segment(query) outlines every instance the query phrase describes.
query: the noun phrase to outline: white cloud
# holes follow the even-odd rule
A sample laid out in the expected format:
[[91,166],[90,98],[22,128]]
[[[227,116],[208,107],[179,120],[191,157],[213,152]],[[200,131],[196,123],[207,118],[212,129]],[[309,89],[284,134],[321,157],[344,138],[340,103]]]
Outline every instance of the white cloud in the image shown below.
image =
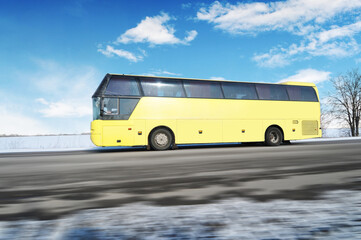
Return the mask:
[[181,4],[182,9],[187,9],[191,7],[192,5],[192,4],[190,1],[189,3],[185,3]]
[[188,44],[191,40],[192,42],[198,33],[194,30],[187,32],[187,36],[183,40],[178,38],[174,35],[176,30],[170,25],[166,23],[173,19],[167,13],[163,13],[157,16],[151,17],[147,17],[139,23],[136,27],[129,29],[123,34],[119,36],[115,43],[121,43],[125,44],[132,43],[150,43],[151,45],[174,44]]
[[[45,134],[68,133],[78,133],[89,132],[89,125],[92,117],[91,97],[103,76],[99,75],[95,68],[89,66],[73,65],[62,65],[56,62],[50,60],[36,59],[32,59],[35,64],[30,71],[21,70],[12,73],[14,86],[17,91],[9,92],[5,92],[0,89],[0,94],[2,97],[2,103],[0,106],[0,134],[11,134],[28,135]],[[21,86],[20,88],[15,85]]]
[[258,64],[259,65],[263,67],[271,67],[269,68],[283,66],[290,64],[289,56],[291,56],[290,53],[283,53],[281,50],[280,53],[274,53],[275,49],[271,49],[269,53],[260,54],[258,55],[256,54],[253,58],[253,60],[257,62]]
[[[174,27],[168,23],[176,18],[170,16],[166,13],[160,13],[162,14],[152,17],[148,16],[139,23],[138,23],[136,27],[129,29],[124,33],[118,37],[116,41],[113,42],[113,45],[135,43],[148,43],[150,47],[154,47],[156,45],[174,45],[176,44],[187,45],[196,38],[199,33],[195,30],[186,31],[185,35],[182,39],[175,36],[176,31]],[[108,57],[118,56],[119,57],[124,58],[132,62],[137,62],[142,61],[147,54],[143,49],[137,48],[141,54],[136,54],[123,49],[115,49],[112,45],[107,45],[104,49],[100,43],[97,51]]]
[[84,99],[78,98],[67,99],[63,99],[53,102],[49,102],[43,98],[39,98],[34,101],[41,103],[46,107],[38,110],[45,117],[58,117],[62,118],[66,117],[79,118],[84,116],[88,116],[92,113],[91,105],[90,101],[84,101]]
[[361,31],[361,21],[340,27],[334,25],[331,30],[327,30],[311,33],[302,40],[300,44],[292,44],[287,48],[279,47],[271,49],[268,53],[255,54],[253,58],[260,66],[267,67],[272,67],[285,66],[298,59],[304,59],[310,56],[346,57],[356,54],[360,51],[359,45],[353,37]]
[[[13,98],[10,104],[5,104],[0,107],[0,116],[1,114],[0,123],[0,135],[9,135],[13,134],[24,135],[47,134],[52,133],[51,129],[39,119],[24,114],[23,107],[16,104],[15,99],[19,98]],[[1,95],[4,96],[6,95]]]
[[194,40],[198,34],[197,31],[193,30],[189,31],[187,31],[187,35],[184,40],[183,43],[188,43]]
[[[282,46],[272,47],[267,53],[256,53],[253,58],[260,66],[267,67],[277,67],[287,65],[294,61],[305,59],[316,56],[345,57],[357,54],[360,50],[359,44],[355,39],[355,35],[361,33],[361,22],[359,17],[361,10],[361,0],[320,0],[316,1],[312,0],[285,0],[287,1],[267,2],[261,2],[230,4],[222,4],[216,1],[208,7],[201,8],[197,14],[197,18],[208,22],[212,24],[217,28],[233,34],[242,34],[255,35],[261,32],[274,31],[284,31],[302,38],[298,43],[292,43],[287,47]],[[333,24],[339,20],[342,24],[339,26]]]
[[44,123],[31,117],[25,116],[19,113],[12,113],[8,111],[2,110],[0,110],[0,112],[3,116],[0,120],[0,134],[10,135],[12,134],[25,135],[48,134],[52,132],[44,127]]
[[39,68],[35,73],[27,73],[26,77],[36,88],[39,96],[33,100],[39,104],[34,106],[43,117],[50,118],[66,118],[70,117],[75,118],[81,118],[85,116],[91,116],[92,112],[91,103],[91,97],[101,79],[97,72],[93,67],[85,66],[74,66],[70,67],[60,65],[56,62],[44,60],[35,60],[35,61]]
[[330,77],[331,72],[323,71],[316,70],[316,69],[309,68],[307,69],[303,69],[298,71],[296,74],[284,79],[280,80],[279,83],[291,81],[292,82],[308,82],[317,84],[318,83],[328,80]]
[[199,20],[204,20],[215,25],[215,27],[231,33],[254,33],[273,30],[280,30],[303,34],[308,32],[314,24],[321,24],[334,17],[338,14],[343,13],[357,9],[361,7],[361,1],[357,0],[335,0],[331,1],[327,0],[289,0],[285,1],[281,1],[265,3],[264,2],[240,3],[234,5],[227,3],[223,5],[220,2],[216,1],[207,8],[201,8],[196,15]]
[[[137,62],[143,60],[143,56],[141,55],[136,55],[128,51],[121,49],[114,49],[112,46],[108,45],[107,44],[106,49],[103,49],[99,48],[98,51],[99,52],[108,57],[111,57],[115,55],[122,58],[126,58],[128,60],[133,62]],[[145,55],[145,52],[142,53]]]
[[340,27],[338,26],[332,26],[330,30],[324,31],[319,32],[317,37],[319,41],[319,42],[324,43],[322,42],[327,42],[333,39],[348,37],[353,37],[353,36],[361,31],[361,21],[358,21],[358,22]]

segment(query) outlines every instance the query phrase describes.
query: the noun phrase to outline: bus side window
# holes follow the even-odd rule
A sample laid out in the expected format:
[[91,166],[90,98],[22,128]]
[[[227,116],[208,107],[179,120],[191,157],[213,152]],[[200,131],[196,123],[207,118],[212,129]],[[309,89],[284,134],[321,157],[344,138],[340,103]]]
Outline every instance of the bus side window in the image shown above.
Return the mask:
[[318,99],[314,89],[312,88],[314,87],[302,86],[287,86],[287,90],[290,97],[290,100],[295,101],[305,101],[318,102]]
[[135,107],[139,101],[139,99],[130,99],[122,98],[120,99],[119,100],[119,119],[129,119],[129,118]]
[[281,100],[285,101],[289,100],[288,93],[287,95],[286,87],[284,86],[276,85],[272,85],[271,90],[272,96],[272,100]]
[[254,84],[246,83],[236,83],[226,82],[222,82],[222,86],[224,91],[225,97],[225,98],[234,99],[247,99],[251,100],[254,99],[258,99],[257,96]]
[[256,84],[256,88],[259,96],[259,99],[264,100],[270,100],[271,98],[271,94],[269,85],[261,84]]
[[108,95],[112,95],[131,96],[138,96],[140,95],[137,82],[132,78],[122,78],[116,77],[118,78],[111,78],[106,89],[105,94]]
[[170,97],[185,97],[184,90],[183,92],[182,84],[181,80],[171,79],[173,80],[165,79],[143,78],[141,80],[141,86],[143,90],[145,96],[149,96]]
[[188,97],[203,98],[223,98],[222,93],[219,82],[197,81],[184,81],[184,86]]
[[256,84],[257,91],[259,96],[259,99],[264,100],[278,100],[285,101],[289,100],[286,90],[285,86],[274,85],[270,84]]

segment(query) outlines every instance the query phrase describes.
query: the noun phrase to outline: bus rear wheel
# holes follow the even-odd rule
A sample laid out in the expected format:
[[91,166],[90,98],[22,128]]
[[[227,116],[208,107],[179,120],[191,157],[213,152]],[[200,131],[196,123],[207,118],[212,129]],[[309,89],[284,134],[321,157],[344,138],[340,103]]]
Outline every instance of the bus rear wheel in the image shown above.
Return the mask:
[[152,132],[150,136],[150,145],[153,150],[155,150],[159,151],[171,149],[171,148],[173,141],[173,137],[169,130],[168,130],[164,128],[159,128]]
[[276,127],[271,127],[267,129],[265,136],[265,141],[266,145],[271,146],[276,146],[280,145],[283,139],[283,135],[280,129]]

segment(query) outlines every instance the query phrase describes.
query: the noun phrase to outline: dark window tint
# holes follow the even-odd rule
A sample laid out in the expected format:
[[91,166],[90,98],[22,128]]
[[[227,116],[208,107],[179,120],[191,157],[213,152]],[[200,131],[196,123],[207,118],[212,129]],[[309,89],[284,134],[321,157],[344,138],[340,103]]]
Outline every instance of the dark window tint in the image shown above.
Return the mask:
[[106,95],[111,95],[130,96],[138,96],[140,95],[139,91],[138,84],[134,78],[111,78],[105,92]]
[[259,99],[264,100],[289,100],[286,90],[286,87],[284,86],[279,85],[263,84],[256,84],[256,88],[258,93]]
[[145,96],[150,96],[171,97],[185,97],[184,91],[182,85],[182,81],[180,80],[172,79],[174,80],[161,79],[143,78],[145,79],[141,79],[141,85]]
[[318,101],[317,96],[315,91],[312,87],[302,86],[288,86],[286,87],[291,101],[311,101],[316,102]]
[[139,99],[126,99],[123,98],[119,99],[119,113],[120,119],[129,119],[129,118],[135,107],[139,101]]
[[188,97],[203,98],[223,98],[223,97],[219,82],[198,81],[184,81],[184,86]]
[[257,95],[254,84],[243,83],[239,83],[221,82],[225,96],[225,98],[236,99],[257,99]]
[[104,78],[93,95],[93,97],[99,97],[103,96],[107,85],[107,79]]

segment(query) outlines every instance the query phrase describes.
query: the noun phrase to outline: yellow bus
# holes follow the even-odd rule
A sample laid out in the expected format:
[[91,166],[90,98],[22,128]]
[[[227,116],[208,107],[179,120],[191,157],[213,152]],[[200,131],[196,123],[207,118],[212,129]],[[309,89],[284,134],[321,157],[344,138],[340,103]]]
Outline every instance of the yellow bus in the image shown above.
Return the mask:
[[293,140],[321,137],[322,133],[320,126],[320,106],[317,87],[311,83],[287,82],[280,84],[256,83],[216,80],[209,80],[144,76],[111,74],[107,74],[104,78],[92,97],[93,105],[93,120],[91,124],[91,141],[98,146],[145,146],[149,149],[158,150],[166,150],[174,148],[180,144],[227,143],[264,142],[272,147]]

